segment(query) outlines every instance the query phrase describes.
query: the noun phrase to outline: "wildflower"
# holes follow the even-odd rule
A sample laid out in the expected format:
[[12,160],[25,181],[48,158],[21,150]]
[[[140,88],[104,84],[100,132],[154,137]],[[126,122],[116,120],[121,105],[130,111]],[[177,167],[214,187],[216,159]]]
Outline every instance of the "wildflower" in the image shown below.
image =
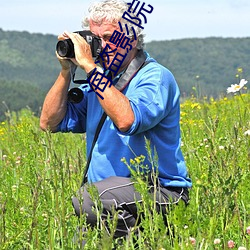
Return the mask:
[[135,165],[135,161],[132,159],[130,159],[130,163],[131,165]]
[[219,150],[224,150],[224,146],[220,145],[222,146],[219,146]]
[[222,241],[218,238],[217,238],[215,239],[214,240],[214,244],[220,244],[221,242]]
[[191,106],[192,109],[201,109],[201,107],[199,103],[192,103]]
[[247,250],[246,247],[241,246],[237,249],[240,250]]
[[227,93],[234,93],[239,91],[245,86],[248,81],[244,80],[246,79],[241,79],[240,83],[238,84],[230,84],[232,85],[228,88],[227,89]]
[[17,189],[17,185],[13,185],[12,187],[12,191],[15,192]]
[[47,213],[43,213],[42,216],[45,222],[46,221],[48,220],[48,214]]
[[135,160],[137,164],[140,164],[140,158],[138,157],[136,157]]
[[202,184],[201,180],[197,180],[196,183],[197,185],[201,185]]
[[249,236],[250,234],[250,227],[249,225],[246,229],[246,232]]
[[25,210],[24,207],[21,207],[20,209],[20,213],[23,214]]
[[234,248],[235,244],[233,240],[229,240],[228,243],[228,248]]
[[248,130],[244,132],[245,137],[246,136],[250,136],[250,130]]
[[196,243],[196,239],[192,237],[189,238],[189,239],[192,245],[195,245]]
[[243,67],[242,69],[241,67],[237,69],[238,73],[243,73]]

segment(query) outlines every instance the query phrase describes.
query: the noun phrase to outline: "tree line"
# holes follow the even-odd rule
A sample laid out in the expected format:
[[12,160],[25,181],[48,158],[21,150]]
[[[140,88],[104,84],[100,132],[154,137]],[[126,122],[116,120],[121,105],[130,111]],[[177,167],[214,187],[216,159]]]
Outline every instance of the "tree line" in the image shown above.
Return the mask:
[[[194,95],[198,97],[207,96],[212,96],[215,98],[226,94],[226,88],[232,84],[237,83],[240,78],[250,79],[250,38],[227,38],[212,37],[200,39],[196,38],[160,41],[154,41],[146,43],[145,50],[160,63],[169,69],[174,75],[177,81],[183,98]],[[57,37],[53,35],[46,35],[37,33],[33,33],[12,31],[5,31],[0,29],[0,116],[0,120],[4,119],[7,108],[12,111],[17,111],[25,107],[30,107],[38,116],[44,98],[47,92],[57,77],[60,67],[55,55],[55,48],[57,41]]]

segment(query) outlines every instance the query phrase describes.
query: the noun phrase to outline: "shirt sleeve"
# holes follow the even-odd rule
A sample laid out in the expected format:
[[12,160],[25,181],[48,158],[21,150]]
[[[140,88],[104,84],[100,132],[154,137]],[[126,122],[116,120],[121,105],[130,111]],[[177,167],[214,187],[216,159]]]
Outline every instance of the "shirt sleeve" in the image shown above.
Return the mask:
[[134,122],[129,130],[125,132],[120,132],[121,134],[128,135],[136,134],[150,129],[154,127],[171,112],[172,109],[178,105],[179,97],[179,90],[176,82],[171,72],[165,68],[156,63],[151,63],[142,69],[139,77],[136,77],[135,81],[137,81],[132,91],[128,91],[126,95],[129,99],[135,118]]
[[86,132],[86,122],[87,104],[88,92],[82,89],[84,96],[81,102],[77,103],[69,102],[68,100],[67,106],[67,110],[64,118],[58,126],[57,128],[57,132],[65,132],[82,133]]

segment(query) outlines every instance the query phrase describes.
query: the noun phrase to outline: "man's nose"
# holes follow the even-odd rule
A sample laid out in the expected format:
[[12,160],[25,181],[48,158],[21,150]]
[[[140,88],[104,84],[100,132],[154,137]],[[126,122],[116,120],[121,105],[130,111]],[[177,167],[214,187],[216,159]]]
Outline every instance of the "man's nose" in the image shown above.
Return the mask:
[[106,46],[107,42],[102,38],[101,37],[102,45],[103,50]]

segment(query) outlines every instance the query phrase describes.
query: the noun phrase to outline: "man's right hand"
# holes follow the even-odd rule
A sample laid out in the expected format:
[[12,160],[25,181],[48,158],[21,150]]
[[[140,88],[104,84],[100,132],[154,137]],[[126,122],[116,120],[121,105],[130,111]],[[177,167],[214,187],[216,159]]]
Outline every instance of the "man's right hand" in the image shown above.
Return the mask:
[[80,34],[76,33],[69,32],[65,31],[63,35],[64,39],[68,39],[69,37],[73,43],[74,44],[75,58],[70,58],[71,61],[76,65],[82,68],[87,73],[88,73],[93,69],[97,66],[96,65],[92,56],[92,54],[90,46],[86,41]]
[[[56,51],[56,55],[62,67],[62,71],[70,71],[71,68],[77,66],[79,66],[77,62],[74,58],[70,58],[60,57]],[[62,34],[58,36],[58,40],[60,40],[58,41],[68,39],[68,36],[64,35],[66,34]]]

